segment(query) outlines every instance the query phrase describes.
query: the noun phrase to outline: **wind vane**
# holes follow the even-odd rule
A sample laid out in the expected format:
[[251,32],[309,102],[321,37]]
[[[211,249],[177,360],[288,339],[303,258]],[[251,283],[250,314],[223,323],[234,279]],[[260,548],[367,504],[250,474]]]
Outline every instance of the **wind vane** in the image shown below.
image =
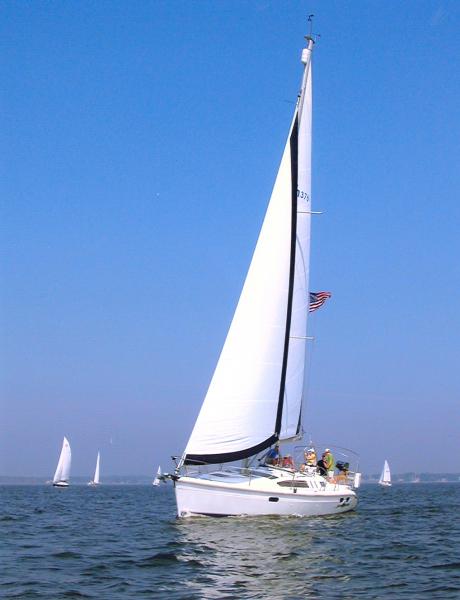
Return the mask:
[[314,43],[315,42],[315,38],[317,38],[321,37],[320,34],[314,34],[312,30],[313,26],[313,19],[315,15],[311,13],[308,17],[307,21],[309,24],[309,33],[307,37],[306,35],[306,39],[312,39]]

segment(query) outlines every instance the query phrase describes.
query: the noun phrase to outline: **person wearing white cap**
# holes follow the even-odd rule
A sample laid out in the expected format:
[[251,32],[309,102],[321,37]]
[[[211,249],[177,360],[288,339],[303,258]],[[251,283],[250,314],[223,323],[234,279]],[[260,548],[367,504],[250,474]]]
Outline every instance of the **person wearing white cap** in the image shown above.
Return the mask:
[[315,449],[312,447],[304,449],[304,463],[300,465],[300,472],[310,471],[316,469],[317,463],[317,458]]
[[316,467],[317,462],[317,458],[315,450],[312,446],[309,449],[304,452],[305,460],[305,464],[308,466],[314,466]]
[[323,454],[322,459],[324,467],[329,477],[333,477],[334,473],[335,464],[335,460],[329,448],[326,448]]
[[312,473],[316,471],[316,453],[314,448],[307,448],[303,452],[304,462],[300,465],[299,470],[302,473],[309,472],[307,473]]

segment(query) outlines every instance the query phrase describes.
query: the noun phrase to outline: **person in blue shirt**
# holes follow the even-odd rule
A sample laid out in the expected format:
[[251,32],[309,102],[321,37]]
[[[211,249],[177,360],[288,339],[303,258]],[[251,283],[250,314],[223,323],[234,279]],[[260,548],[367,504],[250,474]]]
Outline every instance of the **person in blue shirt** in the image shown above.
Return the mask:
[[280,445],[278,441],[273,448],[270,448],[264,458],[265,462],[265,464],[270,465],[277,466],[280,462],[281,457],[279,449]]

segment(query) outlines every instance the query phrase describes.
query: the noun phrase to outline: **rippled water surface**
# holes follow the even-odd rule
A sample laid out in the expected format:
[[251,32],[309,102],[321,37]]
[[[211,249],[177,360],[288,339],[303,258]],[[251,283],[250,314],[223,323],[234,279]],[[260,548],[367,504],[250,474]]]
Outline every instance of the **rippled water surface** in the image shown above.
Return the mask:
[[168,486],[103,486],[96,488],[74,485],[65,490],[46,486],[5,486],[0,488],[0,598],[88,598],[107,599],[130,598],[201,599],[296,599],[421,598],[460,599],[460,484],[406,484],[382,490],[376,486],[364,486],[360,491],[360,504],[356,512],[333,517],[307,518],[201,518],[176,520],[173,489]]

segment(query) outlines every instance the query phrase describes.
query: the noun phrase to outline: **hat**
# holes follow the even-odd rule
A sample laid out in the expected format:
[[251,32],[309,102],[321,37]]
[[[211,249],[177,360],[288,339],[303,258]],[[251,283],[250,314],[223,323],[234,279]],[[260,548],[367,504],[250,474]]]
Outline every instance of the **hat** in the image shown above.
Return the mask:
[[330,452],[330,450],[331,449],[327,448],[326,447],[325,452]]
[[310,448],[309,447],[308,452],[314,452],[315,451],[314,448]]

